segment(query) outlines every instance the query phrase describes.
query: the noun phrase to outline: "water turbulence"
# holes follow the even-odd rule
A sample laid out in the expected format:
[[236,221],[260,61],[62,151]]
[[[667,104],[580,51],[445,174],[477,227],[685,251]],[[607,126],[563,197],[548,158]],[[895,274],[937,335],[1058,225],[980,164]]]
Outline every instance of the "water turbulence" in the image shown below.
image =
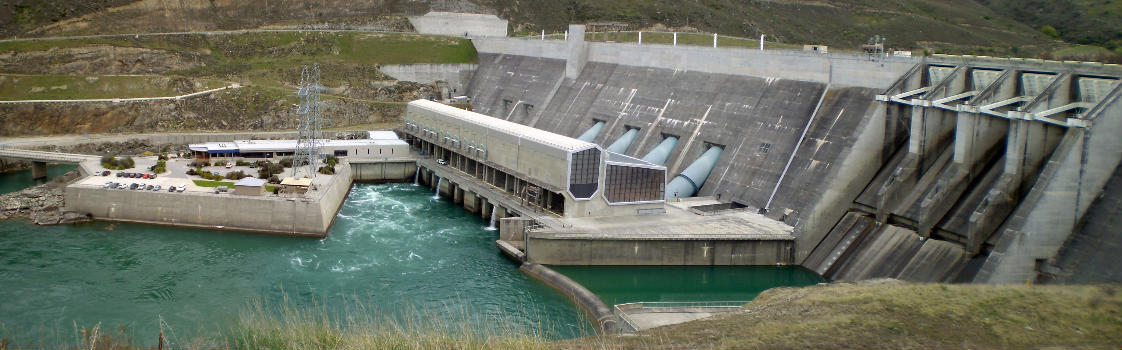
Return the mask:
[[496,224],[497,218],[496,213],[497,215],[497,206],[492,206],[492,209],[489,220],[489,225],[485,229],[489,231],[492,231],[497,230]]
[[105,330],[125,325],[140,343],[154,342],[160,329],[160,316],[182,341],[200,334],[221,335],[231,330],[250,299],[298,308],[315,304],[330,313],[373,311],[375,317],[417,317],[417,310],[433,310],[451,322],[470,323],[470,328],[509,327],[517,331],[540,332],[553,339],[587,335],[594,332],[585,318],[564,295],[518,272],[518,266],[494,251],[495,233],[484,230],[482,219],[446,201],[431,201],[426,188],[402,184],[355,184],[327,238],[317,239],[262,235],[122,223],[95,222],[87,224],[38,227],[25,220],[0,220],[0,317],[6,337],[16,345],[22,340],[42,342],[43,335],[60,334],[59,341],[74,339],[74,326],[91,327],[100,322]]
[[435,186],[434,187],[434,192],[432,198],[435,199],[439,199],[439,190],[440,186],[442,183],[443,179],[438,176],[437,177],[437,181]]
[[419,180],[420,170],[418,169],[415,173],[413,184],[413,186],[419,186]]

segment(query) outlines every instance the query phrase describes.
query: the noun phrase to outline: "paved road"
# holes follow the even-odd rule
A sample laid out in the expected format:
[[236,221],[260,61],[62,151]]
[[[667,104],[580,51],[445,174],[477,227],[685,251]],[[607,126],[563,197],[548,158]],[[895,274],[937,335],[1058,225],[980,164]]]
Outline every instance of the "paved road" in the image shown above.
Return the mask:
[[245,30],[213,31],[181,32],[141,33],[121,34],[112,34],[69,36],[41,37],[1,39],[0,43],[7,42],[19,42],[49,40],[64,40],[81,39],[104,38],[116,38],[114,37],[126,38],[130,37],[135,38],[153,36],[201,35],[222,35],[256,33],[308,32],[341,33],[351,32],[360,33],[387,33],[410,34],[418,34],[414,32],[384,31],[372,30],[336,29],[249,29]]
[[224,90],[240,88],[241,85],[234,83],[228,86],[187,94],[175,96],[159,97],[129,98],[92,99],[74,99],[52,100],[26,100],[0,101],[0,104],[18,104],[41,103],[103,103],[107,102],[114,103],[140,102],[147,101],[170,100],[178,100],[211,93]]

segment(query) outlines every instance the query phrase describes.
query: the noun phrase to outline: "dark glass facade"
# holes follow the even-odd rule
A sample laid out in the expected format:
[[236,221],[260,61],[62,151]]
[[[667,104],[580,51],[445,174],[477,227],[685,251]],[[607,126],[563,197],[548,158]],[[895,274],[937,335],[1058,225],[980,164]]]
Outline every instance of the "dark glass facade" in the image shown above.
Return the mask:
[[585,199],[591,198],[598,188],[598,183],[600,159],[601,155],[599,149],[593,148],[586,150],[577,152],[572,154],[572,161],[570,165],[569,184],[569,191],[574,198]]
[[607,167],[605,197],[609,203],[652,201],[664,199],[665,183],[665,170],[609,164]]

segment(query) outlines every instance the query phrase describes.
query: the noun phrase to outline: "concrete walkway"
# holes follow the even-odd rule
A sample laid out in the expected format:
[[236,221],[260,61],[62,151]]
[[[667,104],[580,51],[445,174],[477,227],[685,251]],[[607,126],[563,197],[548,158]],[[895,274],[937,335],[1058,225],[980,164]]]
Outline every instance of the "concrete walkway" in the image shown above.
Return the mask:
[[52,100],[28,100],[0,101],[0,104],[21,104],[44,103],[118,103],[139,102],[169,100],[178,100],[207,94],[223,90],[241,88],[240,84],[234,83],[228,86],[187,94],[175,96],[157,97],[127,98],[93,99],[74,99]]

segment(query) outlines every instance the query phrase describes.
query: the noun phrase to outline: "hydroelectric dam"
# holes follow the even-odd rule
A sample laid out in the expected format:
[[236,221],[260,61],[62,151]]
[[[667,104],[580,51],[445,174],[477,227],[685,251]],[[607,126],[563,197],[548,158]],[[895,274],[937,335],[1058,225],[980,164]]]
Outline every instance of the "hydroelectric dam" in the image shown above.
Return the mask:
[[558,265],[801,265],[829,279],[854,280],[889,276],[911,281],[996,283],[1122,281],[1118,232],[1122,149],[1122,106],[1119,102],[1121,67],[1108,64],[962,56],[896,57],[871,55],[584,42],[584,26],[573,25],[566,40],[474,38],[480,61],[466,86],[474,113],[453,112],[426,103],[412,102],[400,131],[420,155],[418,179],[472,211],[501,219],[503,249],[524,261]]

